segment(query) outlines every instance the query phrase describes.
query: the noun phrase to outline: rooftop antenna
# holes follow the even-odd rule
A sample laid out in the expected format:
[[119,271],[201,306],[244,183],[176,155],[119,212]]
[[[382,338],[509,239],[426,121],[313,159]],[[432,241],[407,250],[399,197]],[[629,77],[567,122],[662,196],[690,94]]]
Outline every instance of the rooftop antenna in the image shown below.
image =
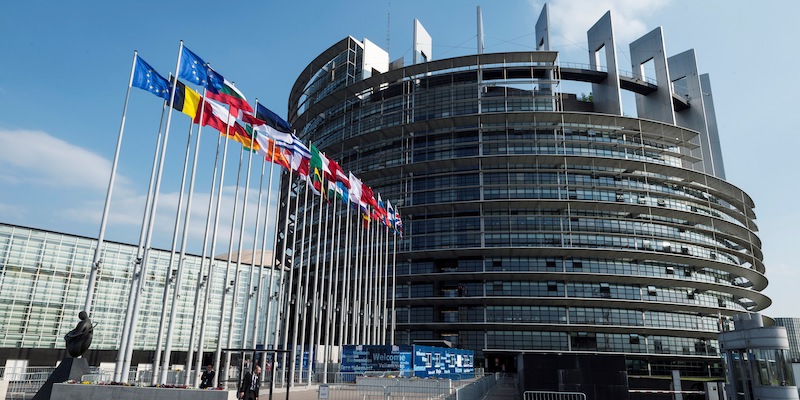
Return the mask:
[[477,50],[478,54],[483,54],[484,46],[483,20],[482,16],[481,7],[477,5],[477,31],[478,29],[477,36]]
[[386,44],[386,52],[389,53],[390,51],[390,28],[391,20],[390,16],[391,12],[391,1],[387,0],[387,23]]

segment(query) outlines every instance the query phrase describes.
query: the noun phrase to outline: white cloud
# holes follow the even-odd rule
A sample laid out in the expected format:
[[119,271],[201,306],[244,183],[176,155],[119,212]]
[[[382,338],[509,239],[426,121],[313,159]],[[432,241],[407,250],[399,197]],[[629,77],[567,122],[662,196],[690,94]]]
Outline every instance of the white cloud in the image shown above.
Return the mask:
[[[110,161],[88,150],[41,131],[0,129],[0,188],[25,194],[26,198],[0,199],[0,219],[48,229],[66,223],[73,223],[72,228],[93,231],[101,219],[111,165]],[[133,243],[138,238],[145,208],[146,194],[139,191],[125,177],[117,175],[108,221],[109,233],[113,231],[118,239],[112,235],[109,240],[122,240]],[[153,246],[166,249],[171,245],[179,196],[176,186],[166,189],[162,187],[154,227]],[[230,236],[238,240],[244,192],[240,190],[236,217],[232,215],[236,186],[228,184],[223,191],[217,242],[226,252]],[[191,251],[199,252],[204,234],[208,207],[209,195],[207,189],[194,192],[188,238]],[[255,228],[258,188],[255,184],[250,189],[244,235],[246,248],[251,247]],[[262,208],[259,235],[262,235],[264,209]],[[274,198],[273,200],[271,224],[274,224]],[[236,222],[233,234],[231,228],[234,217]],[[63,196],[53,196],[49,193],[63,193]],[[184,229],[181,221],[179,233]],[[183,197],[184,206],[188,200]]]
[[42,131],[18,130],[0,130],[0,181],[13,184],[32,184],[49,187],[79,189],[106,190],[112,164],[105,158],[85,149],[67,142]]
[[800,278],[800,269],[796,268],[791,260],[785,261],[768,262],[767,269],[767,277],[770,283],[763,293],[770,297],[773,303],[764,313],[772,317],[799,317],[795,302],[797,289],[796,284]]
[[[146,194],[128,196],[113,196],[108,222],[109,226],[117,226],[127,232],[126,240],[132,243],[138,239],[143,217]],[[232,216],[235,194],[235,186],[224,186],[217,233],[217,252],[227,252],[230,237],[234,236],[234,246],[238,246],[238,240],[243,206],[243,190],[240,190],[236,217]],[[177,191],[159,193],[157,213],[155,220],[152,243],[154,247],[166,249],[171,247],[174,230],[179,195]],[[195,254],[200,252],[205,233],[208,211],[209,192],[205,191],[196,191],[193,196],[187,240],[187,249]],[[62,210],[63,215],[74,220],[100,221],[103,206],[100,202],[92,203],[87,202]],[[244,235],[244,248],[251,248],[256,220],[258,187],[250,187]],[[184,195],[181,216],[181,222],[178,228],[178,250],[183,232],[183,223],[188,195]],[[262,205],[259,224],[259,243],[262,239],[265,208]],[[275,223],[274,195],[270,212],[270,225]],[[231,231],[232,221],[235,217],[236,222],[232,236]],[[216,193],[212,203],[216,207]],[[212,228],[214,222],[212,210]],[[266,201],[265,193],[262,201]],[[136,228],[134,233],[130,228]]]
[[12,221],[17,220],[21,220],[25,215],[26,210],[22,207],[10,204],[0,203],[0,220],[10,220]]
[[[566,0],[552,0],[547,2],[550,11],[551,39],[553,46],[553,50],[586,50],[586,33],[607,11],[611,10],[614,33],[618,48],[626,45],[656,27],[648,27],[643,19],[656,13],[668,4],[670,0],[596,0],[588,1]],[[532,1],[536,13],[542,9],[543,1]]]

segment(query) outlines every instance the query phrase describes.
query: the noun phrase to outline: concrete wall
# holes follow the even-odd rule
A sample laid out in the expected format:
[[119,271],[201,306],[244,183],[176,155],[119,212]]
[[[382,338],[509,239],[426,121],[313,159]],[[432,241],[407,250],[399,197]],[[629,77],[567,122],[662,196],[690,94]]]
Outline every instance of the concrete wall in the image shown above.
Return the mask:
[[70,384],[61,383],[53,385],[51,400],[105,400],[109,399],[126,400],[136,400],[140,399],[157,400],[232,400],[237,398],[235,391],[215,390],[185,389],[154,388],[146,387],[99,385]]

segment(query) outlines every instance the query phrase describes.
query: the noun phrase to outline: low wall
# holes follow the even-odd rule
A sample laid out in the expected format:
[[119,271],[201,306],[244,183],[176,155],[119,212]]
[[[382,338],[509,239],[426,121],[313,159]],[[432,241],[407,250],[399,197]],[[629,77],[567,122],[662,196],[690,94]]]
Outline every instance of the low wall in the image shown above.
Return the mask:
[[157,388],[128,386],[58,383],[53,385],[51,400],[136,400],[140,399],[157,400],[236,400],[236,391],[216,390],[186,389]]

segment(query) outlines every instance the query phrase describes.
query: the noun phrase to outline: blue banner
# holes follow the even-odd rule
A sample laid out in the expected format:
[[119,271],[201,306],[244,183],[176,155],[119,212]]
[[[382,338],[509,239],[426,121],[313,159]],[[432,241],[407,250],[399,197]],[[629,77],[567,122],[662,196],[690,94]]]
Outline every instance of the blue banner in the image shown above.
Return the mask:
[[342,352],[341,372],[346,373],[348,379],[354,379],[354,376],[370,371],[403,371],[405,376],[410,376],[413,370],[413,376],[426,378],[433,377],[456,379],[465,379],[474,377],[474,351],[467,350],[416,345],[412,346],[358,345],[344,345]]
[[362,373],[368,371],[412,371],[412,346],[360,345],[343,345],[341,372],[352,373]]

